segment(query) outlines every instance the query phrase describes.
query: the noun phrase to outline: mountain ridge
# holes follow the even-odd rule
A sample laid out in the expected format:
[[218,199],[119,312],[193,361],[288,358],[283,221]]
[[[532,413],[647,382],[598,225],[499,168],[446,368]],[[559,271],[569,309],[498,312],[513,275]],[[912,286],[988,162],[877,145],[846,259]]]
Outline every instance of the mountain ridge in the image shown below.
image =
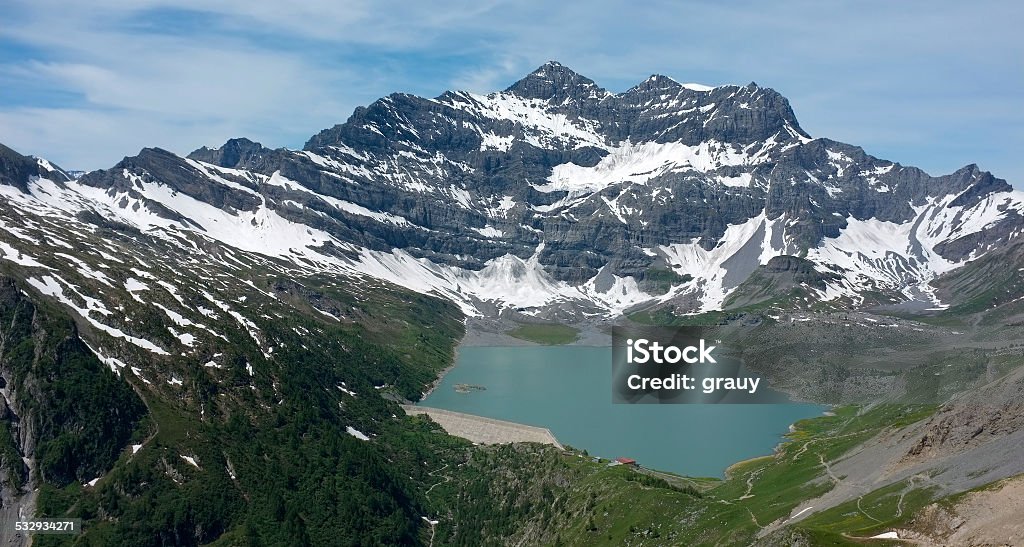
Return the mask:
[[[804,133],[786,97],[752,83],[746,86],[691,87],[657,74],[617,95],[557,62],[549,62],[500,92],[484,95],[448,91],[433,100],[395,92],[355,111],[349,119],[311,137],[302,150],[270,149],[242,137],[215,148],[202,147],[184,157],[148,148],[108,169],[86,173],[68,187],[102,189],[109,212],[143,228],[166,223],[210,234],[210,222],[182,209],[212,207],[202,217],[247,214],[264,217],[311,236],[293,254],[331,261],[330,270],[374,276],[457,301],[468,314],[525,311],[534,315],[619,314],[635,306],[668,305],[683,313],[720,309],[743,280],[775,256],[790,255],[809,259],[830,283],[814,292],[815,300],[844,306],[864,304],[864,292],[882,293],[884,301],[942,308],[930,280],[1021,234],[1022,197],[1006,182],[970,164],[949,175],[932,177],[918,169],[871,157],[861,148]],[[681,280],[662,295],[643,291],[646,277],[667,267]],[[197,205],[171,204],[162,187],[197,201]],[[33,174],[19,174],[25,194]],[[239,241],[238,232],[220,240]]]

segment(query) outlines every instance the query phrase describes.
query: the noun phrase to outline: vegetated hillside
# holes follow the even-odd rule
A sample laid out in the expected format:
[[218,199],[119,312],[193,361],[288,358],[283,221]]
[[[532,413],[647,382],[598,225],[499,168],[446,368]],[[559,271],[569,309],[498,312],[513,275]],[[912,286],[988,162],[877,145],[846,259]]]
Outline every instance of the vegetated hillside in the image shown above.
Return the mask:
[[50,302],[35,303],[19,290],[13,279],[0,275],[0,375],[4,399],[0,404],[0,475],[4,501],[9,502],[30,491],[38,481],[59,486],[88,481],[108,471],[145,415],[145,406],[130,386],[99,361],[81,339],[73,321]]
[[[7,278],[3,287],[3,370],[9,394],[3,459],[5,476],[12,489],[5,502],[16,500],[38,486],[37,515],[83,517],[87,542],[111,545],[185,545],[241,541],[272,545],[418,543],[427,506],[422,495],[429,470],[444,466],[444,460],[468,444],[437,433],[431,426],[399,417],[402,412],[373,387],[385,383],[397,396],[405,386],[388,380],[404,375],[428,380],[447,363],[461,327],[453,309],[423,296],[369,293],[362,323],[342,327],[297,314],[273,318],[278,349],[270,360],[249,364],[259,352],[255,344],[218,342],[208,348],[224,362],[223,368],[205,367],[184,355],[167,361],[167,377],[152,370],[134,375],[109,357],[104,365],[80,338],[70,317],[47,302],[40,309]],[[389,345],[374,343],[371,328],[386,332],[391,321],[402,322],[402,336],[388,335]],[[418,366],[403,364],[397,352],[417,352]],[[36,543],[61,542],[60,536],[35,538]],[[102,335],[88,343],[106,349]],[[219,379],[206,372],[226,370]],[[32,475],[20,466],[24,456]],[[227,334],[226,325],[209,325]],[[309,337],[294,333],[309,328]]]
[[[35,503],[37,516],[73,516],[85,519],[86,543],[110,545],[195,545],[215,542],[275,545],[417,543],[423,539],[423,516],[431,512],[423,496],[431,472],[469,446],[422,422],[406,419],[392,399],[414,399],[450,360],[463,328],[458,308],[448,303],[371,280],[295,274],[287,264],[205,242],[142,232],[124,223],[17,213],[0,203],[3,290],[3,374],[8,398],[3,459],[6,476],[13,480],[4,509]],[[67,537],[35,537],[35,544],[60,543]]]

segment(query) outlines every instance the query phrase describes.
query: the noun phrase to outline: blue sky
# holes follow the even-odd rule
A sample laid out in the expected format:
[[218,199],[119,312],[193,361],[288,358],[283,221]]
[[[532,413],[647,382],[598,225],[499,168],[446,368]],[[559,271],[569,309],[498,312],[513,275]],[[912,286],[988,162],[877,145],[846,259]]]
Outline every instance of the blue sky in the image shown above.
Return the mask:
[[70,169],[105,168],[145,146],[159,146],[181,153],[243,135],[273,147],[299,147],[316,131],[345,120],[355,107],[397,90],[433,97],[450,88],[484,92],[502,89],[547,60],[557,60],[613,91],[623,91],[653,73],[710,85],[751,82],[775,88],[787,96],[808,133],[863,146],[871,154],[942,174],[972,162],[1024,188],[1024,34],[1017,28],[1024,19],[1024,3],[1003,1],[775,1],[551,2],[479,0],[424,3],[308,0],[299,6],[253,0],[96,0],[78,3],[61,0],[6,1],[0,26],[0,141],[24,153],[47,157]]

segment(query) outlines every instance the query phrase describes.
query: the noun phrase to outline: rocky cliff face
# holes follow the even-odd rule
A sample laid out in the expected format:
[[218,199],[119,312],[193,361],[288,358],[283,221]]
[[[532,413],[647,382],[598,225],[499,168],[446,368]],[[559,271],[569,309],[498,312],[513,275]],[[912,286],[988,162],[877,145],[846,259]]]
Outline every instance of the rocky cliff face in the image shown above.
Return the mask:
[[[63,486],[76,481],[85,483],[109,470],[123,449],[127,448],[130,436],[145,412],[145,407],[129,385],[102,364],[80,338],[73,321],[51,305],[37,305],[11,278],[0,275],[0,429],[0,512],[13,521],[23,504],[33,505],[35,492],[43,484]],[[11,530],[5,525],[0,532],[7,540]]]
[[[233,139],[218,149],[200,148],[185,158],[150,148],[108,170],[90,173],[51,192],[21,183],[19,200],[36,200],[65,211],[92,211],[145,230],[191,231],[220,242],[294,262],[298,267],[373,276],[457,301],[468,313],[504,309],[542,315],[555,308],[580,313],[616,314],[640,304],[672,305],[684,312],[720,309],[743,282],[777,256],[800,256],[818,273],[808,297],[848,308],[884,300],[926,307],[945,306],[929,283],[937,276],[955,269],[1020,236],[1024,202],[1008,183],[972,166],[941,177],[870,156],[858,147],[806,135],[784,96],[759,85],[707,87],[655,75],[623,93],[611,93],[566,67],[552,61],[497,94],[446,93],[431,99],[396,93],[356,110],[348,121],[314,135],[302,150],[271,150],[246,139]],[[33,180],[32,164],[9,163],[12,180]]]
[[62,170],[47,161],[24,156],[0,143],[0,185],[12,186],[26,193],[29,189],[29,182],[36,177],[43,177],[60,182],[68,181],[72,178]]

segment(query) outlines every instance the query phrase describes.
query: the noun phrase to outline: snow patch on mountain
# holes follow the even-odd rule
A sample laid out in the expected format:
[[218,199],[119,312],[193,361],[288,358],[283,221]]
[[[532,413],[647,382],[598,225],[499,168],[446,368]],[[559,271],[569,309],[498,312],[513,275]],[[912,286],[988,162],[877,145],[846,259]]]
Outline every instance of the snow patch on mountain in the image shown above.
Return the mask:
[[767,219],[764,211],[740,224],[729,225],[719,243],[710,250],[703,249],[698,239],[685,243],[658,246],[649,250],[663,256],[676,273],[693,277],[693,281],[687,284],[686,289],[699,292],[702,296],[701,312],[721,309],[727,296],[757,266],[767,262],[769,258],[782,253],[783,249],[772,249],[770,231],[765,229]]
[[831,287],[826,299],[843,296],[860,302],[860,291],[882,288],[899,292],[911,300],[926,298],[937,308],[947,307],[938,297],[930,283],[937,276],[950,271],[979,256],[985,251],[976,250],[963,260],[955,261],[943,257],[934,250],[938,244],[984,230],[1012,211],[1024,211],[1024,193],[1012,191],[991,194],[971,207],[953,206],[956,195],[929,198],[927,203],[914,207],[916,218],[900,224],[872,219],[861,220],[851,217],[846,219],[847,227],[835,238],[827,238],[808,252],[807,258],[820,264],[834,266],[833,270],[843,276],[843,283]]
[[[610,149],[610,153],[593,167],[583,167],[570,162],[555,166],[546,184],[533,185],[538,190],[544,192],[562,191],[579,192],[596,192],[612,184],[622,182],[644,183],[653,178],[667,173],[691,170],[705,172],[727,166],[750,165],[755,159],[730,144],[709,140],[693,147],[679,142],[659,143],[655,142],[633,143],[627,141],[621,145]],[[749,173],[745,181],[749,185]]]
[[500,309],[525,308],[539,308],[561,302],[574,302],[607,310],[608,314],[617,314],[636,304],[649,300],[653,297],[638,289],[636,279],[613,276],[614,281],[609,288],[598,288],[593,278],[579,287],[553,279],[538,260],[544,246],[542,242],[531,257],[524,259],[509,254],[490,260],[479,272],[434,263],[426,259],[413,257],[404,251],[396,249],[388,253],[366,250],[362,250],[355,269],[365,274],[399,284],[418,292],[438,294],[458,304],[464,313],[473,316],[481,315],[476,303],[488,303]]
[[317,194],[318,198],[338,209],[352,214],[371,218],[380,222],[398,225],[412,225],[409,221],[402,217],[388,213],[370,210],[364,207],[348,201],[342,200],[321,194]]
[[719,176],[714,179],[724,186],[745,188],[750,186],[752,179],[752,173],[743,173],[733,176]]
[[[166,237],[166,231],[193,231],[241,250],[282,258],[291,258],[314,255],[323,256],[310,250],[331,241],[343,248],[348,246],[323,231],[285,219],[264,203],[254,211],[226,211],[179,192],[158,182],[148,182],[127,171],[123,175],[135,185],[131,192],[114,192],[82,185],[59,186],[46,179],[41,179],[30,188],[36,210],[42,213],[57,210],[70,217],[80,210],[99,209],[105,217],[118,220],[150,232],[159,237]],[[186,221],[167,218],[161,211],[150,208],[149,202],[155,202],[183,217]],[[288,184],[281,176],[279,183]],[[23,196],[18,199],[23,203],[27,200]]]
[[6,242],[0,240],[0,258],[22,266],[37,268],[50,269],[50,268],[41,263],[35,258],[15,248]]
[[[512,93],[493,93],[489,95],[481,95],[470,93],[459,93],[454,96],[460,100],[447,100],[446,105],[470,112],[477,116],[497,120],[506,120],[514,122],[522,128],[526,142],[539,148],[551,148],[557,145],[569,145],[573,147],[594,146],[604,148],[607,144],[606,139],[598,131],[596,121],[580,118],[571,120],[566,114],[551,111],[551,106],[545,101],[534,99],[525,99]],[[488,143],[500,144],[492,139]]]
[[696,83],[680,83],[681,87],[691,90],[701,92],[706,92],[714,90],[716,86],[712,86]]
[[369,441],[370,437],[363,433],[359,430],[351,426],[346,426],[346,432],[350,435],[362,441]]
[[490,133],[481,133],[482,141],[480,148],[481,151],[490,150],[495,150],[507,152],[510,148],[515,139],[514,135],[500,136]]
[[[98,330],[116,338],[121,338],[136,346],[159,355],[170,355],[167,351],[148,340],[128,335],[121,330],[105,324],[92,317],[90,312],[96,312],[107,317],[112,314],[102,302],[94,298],[83,295],[67,282],[55,275],[46,275],[39,278],[31,277],[27,279],[28,283],[42,294],[52,297],[71,308]],[[64,290],[65,286],[85,303],[87,307],[81,307],[76,300],[68,296]]]
[[505,236],[504,232],[490,225],[487,225],[483,228],[471,228],[476,232],[485,237],[492,238],[499,238]]

